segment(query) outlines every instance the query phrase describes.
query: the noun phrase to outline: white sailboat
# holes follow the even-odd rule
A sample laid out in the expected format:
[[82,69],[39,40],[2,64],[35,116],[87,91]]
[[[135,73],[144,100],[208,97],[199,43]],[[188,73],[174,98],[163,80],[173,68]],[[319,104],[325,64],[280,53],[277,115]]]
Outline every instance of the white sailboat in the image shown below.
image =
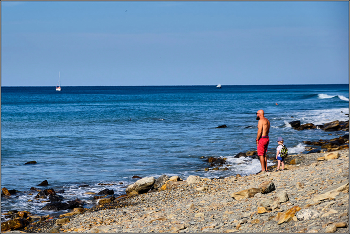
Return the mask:
[[60,71],[59,73],[59,83],[57,87],[56,85],[56,91],[61,91],[60,82]]
[[215,87],[217,88],[221,88],[221,84],[219,84]]

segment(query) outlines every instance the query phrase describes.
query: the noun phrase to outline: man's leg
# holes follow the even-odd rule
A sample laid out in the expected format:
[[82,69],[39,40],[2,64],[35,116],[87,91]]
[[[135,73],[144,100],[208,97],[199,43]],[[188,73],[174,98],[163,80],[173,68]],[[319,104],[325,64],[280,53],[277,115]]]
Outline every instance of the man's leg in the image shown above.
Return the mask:
[[264,157],[264,161],[265,169],[267,172],[267,156],[265,153]]
[[259,157],[258,155],[261,165],[262,171],[266,171],[266,167],[265,160],[266,156],[265,158],[264,155],[260,155]]

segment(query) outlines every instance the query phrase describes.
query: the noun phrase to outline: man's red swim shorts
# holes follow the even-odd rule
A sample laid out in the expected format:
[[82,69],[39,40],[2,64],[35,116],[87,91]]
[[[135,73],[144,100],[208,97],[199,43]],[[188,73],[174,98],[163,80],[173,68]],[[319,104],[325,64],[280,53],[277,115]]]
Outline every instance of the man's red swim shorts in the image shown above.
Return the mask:
[[264,156],[266,154],[269,142],[269,138],[268,136],[264,136],[260,138],[258,142],[257,150],[258,156]]

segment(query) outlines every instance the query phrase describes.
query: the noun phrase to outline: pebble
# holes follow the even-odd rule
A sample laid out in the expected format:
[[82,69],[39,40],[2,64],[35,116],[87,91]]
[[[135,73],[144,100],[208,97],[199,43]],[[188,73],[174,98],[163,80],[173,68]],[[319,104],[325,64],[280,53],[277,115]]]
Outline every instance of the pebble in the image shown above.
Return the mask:
[[[81,214],[77,214],[64,221],[60,221],[59,232],[97,233],[111,233],[124,232],[143,233],[152,232],[161,233],[183,232],[200,233],[204,232],[217,233],[245,232],[252,233],[300,232],[307,233],[315,233],[332,232],[349,233],[348,222],[349,190],[344,189],[332,200],[327,199],[314,202],[314,197],[336,189],[348,181],[349,171],[349,151],[347,149],[339,151],[339,158],[329,160],[317,161],[318,157],[323,157],[325,153],[318,153],[299,155],[299,165],[288,165],[284,171],[237,177],[233,176],[223,179],[197,180],[193,183],[180,183],[176,186],[165,190],[117,199],[111,202],[88,210]],[[257,187],[267,181],[273,182],[275,189],[263,194],[259,192],[253,196],[239,200],[232,199],[231,194],[240,191]],[[27,232],[47,232],[55,227],[55,221],[46,226],[42,223],[33,228],[29,228]],[[275,219],[279,212],[285,214],[289,212],[291,216],[279,224]],[[176,182],[180,179],[173,177]],[[263,201],[264,206],[260,205]]]

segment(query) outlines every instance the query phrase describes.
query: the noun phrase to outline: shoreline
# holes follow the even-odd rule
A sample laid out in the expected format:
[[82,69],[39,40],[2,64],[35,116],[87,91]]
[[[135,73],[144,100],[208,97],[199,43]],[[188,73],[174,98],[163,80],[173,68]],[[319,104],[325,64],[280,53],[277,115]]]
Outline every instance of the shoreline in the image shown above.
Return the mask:
[[[71,212],[56,219],[50,218],[33,223],[20,231],[27,232],[138,232],[267,232],[324,232],[340,222],[346,223],[345,227],[336,227],[336,232],[348,232],[348,187],[346,192],[341,192],[332,200],[327,199],[317,202],[312,201],[316,196],[324,194],[334,186],[341,186],[349,182],[349,149],[332,152],[339,152],[340,158],[324,161],[317,161],[327,153],[315,153],[290,156],[289,161],[294,160],[294,165],[286,164],[286,170],[277,172],[271,172],[264,174],[253,174],[245,176],[232,176],[220,179],[214,179],[200,178],[200,182],[192,183],[185,181],[175,181],[164,190],[145,193],[134,196],[122,196],[89,209],[80,210],[80,214]],[[251,188],[258,188],[262,182],[272,180],[276,189],[268,194],[257,193],[255,196],[238,201],[231,196],[235,192]],[[262,200],[274,199],[283,190],[287,193],[289,198],[287,202],[274,205],[274,209],[267,208],[266,212],[258,213],[262,206],[257,203]],[[302,208],[289,222],[278,225],[275,219],[278,213],[283,213],[296,206]],[[300,220],[297,215],[307,211],[316,214],[316,218]]]

